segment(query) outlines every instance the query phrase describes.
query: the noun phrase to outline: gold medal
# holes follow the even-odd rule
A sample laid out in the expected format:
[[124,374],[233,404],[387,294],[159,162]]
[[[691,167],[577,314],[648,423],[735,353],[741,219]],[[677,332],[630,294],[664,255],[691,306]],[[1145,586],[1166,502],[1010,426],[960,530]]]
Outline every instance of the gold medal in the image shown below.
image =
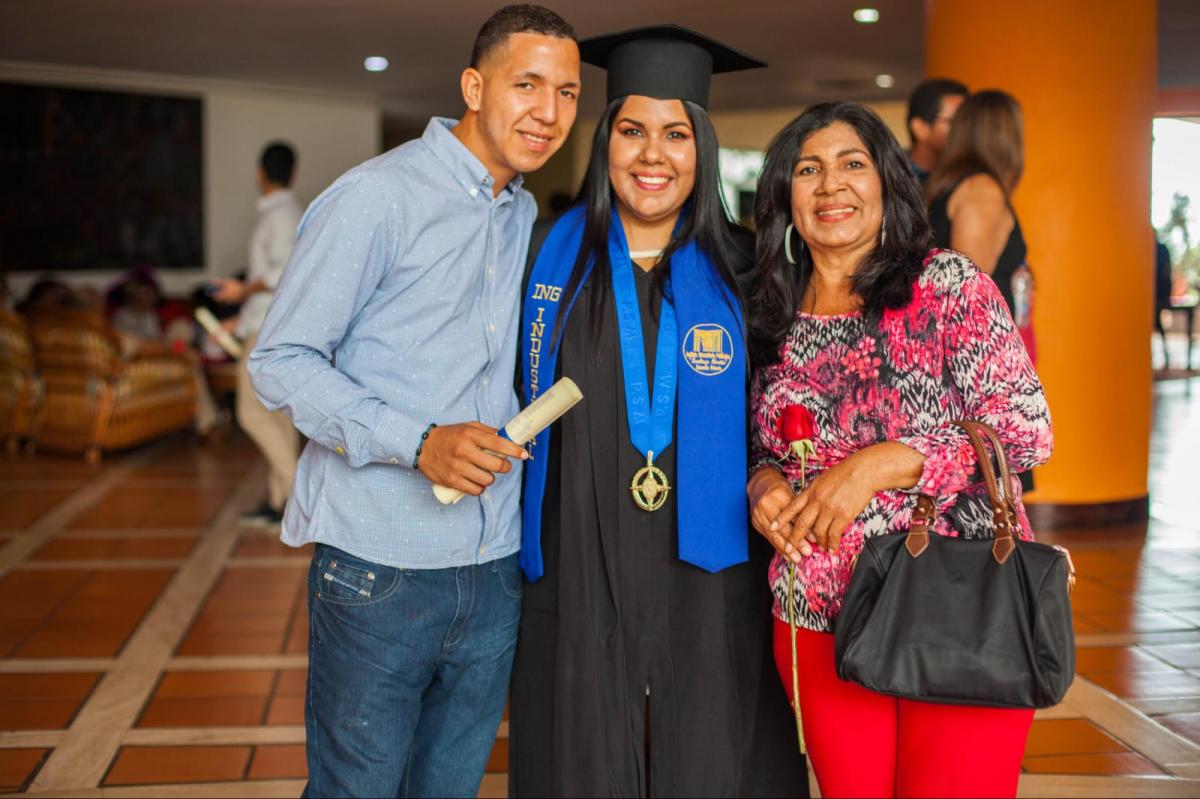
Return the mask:
[[666,474],[659,468],[653,464],[653,450],[647,453],[647,464],[636,472],[630,486],[634,501],[640,509],[651,512],[660,509],[665,503],[671,488]]

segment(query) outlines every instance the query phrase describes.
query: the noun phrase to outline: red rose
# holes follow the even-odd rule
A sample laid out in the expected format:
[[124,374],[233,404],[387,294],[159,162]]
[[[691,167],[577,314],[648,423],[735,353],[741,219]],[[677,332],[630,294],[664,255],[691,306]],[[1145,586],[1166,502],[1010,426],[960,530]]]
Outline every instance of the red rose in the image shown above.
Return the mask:
[[789,444],[799,441],[810,441],[817,435],[817,428],[811,413],[802,405],[789,405],[784,408],[777,421],[777,433],[784,442]]

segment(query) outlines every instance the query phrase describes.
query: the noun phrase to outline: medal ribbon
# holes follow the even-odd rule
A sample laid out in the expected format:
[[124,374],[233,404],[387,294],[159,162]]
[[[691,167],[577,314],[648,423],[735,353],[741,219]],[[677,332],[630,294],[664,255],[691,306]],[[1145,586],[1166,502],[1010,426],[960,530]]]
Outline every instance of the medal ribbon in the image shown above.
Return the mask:
[[632,444],[644,456],[658,456],[672,442],[677,378],[677,329],[675,309],[670,297],[669,278],[662,302],[656,348],[653,398],[649,392],[642,326],[633,270],[635,266],[630,257],[620,219],[614,209],[610,232],[610,253],[613,295],[618,321],[628,425]]

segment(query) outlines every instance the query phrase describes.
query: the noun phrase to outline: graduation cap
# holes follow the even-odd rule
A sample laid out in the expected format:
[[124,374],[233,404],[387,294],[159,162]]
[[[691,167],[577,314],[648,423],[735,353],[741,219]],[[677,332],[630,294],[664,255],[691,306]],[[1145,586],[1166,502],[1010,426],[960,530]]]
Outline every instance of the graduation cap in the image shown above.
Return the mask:
[[706,108],[711,74],[765,67],[765,63],[692,30],[674,24],[643,27],[589,38],[578,43],[583,62],[607,69],[607,102],[629,95],[639,95],[662,99],[688,100]]

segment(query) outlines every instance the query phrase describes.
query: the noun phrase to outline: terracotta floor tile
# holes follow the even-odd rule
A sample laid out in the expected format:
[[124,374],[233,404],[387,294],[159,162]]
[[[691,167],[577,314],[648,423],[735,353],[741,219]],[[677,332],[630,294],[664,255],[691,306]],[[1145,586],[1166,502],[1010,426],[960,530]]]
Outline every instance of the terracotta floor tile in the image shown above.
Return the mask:
[[1134,597],[1105,588],[1098,588],[1092,591],[1081,591],[1077,589],[1071,597],[1071,605],[1073,610],[1077,612],[1106,612],[1115,613],[1132,611],[1140,607]]
[[256,747],[247,777],[249,779],[301,779],[307,776],[306,752],[303,744],[295,745],[273,745]]
[[1179,734],[1196,743],[1200,743],[1200,713],[1196,712],[1189,713],[1179,713],[1157,716],[1155,720]]
[[27,527],[56,507],[74,492],[76,488],[28,488],[12,489],[0,488],[0,527],[18,529]]
[[56,699],[82,699],[89,695],[99,678],[101,673],[10,673],[0,674],[0,702],[10,698],[18,698],[24,700]]
[[1078,647],[1076,651],[1076,670],[1081,673],[1091,671],[1097,672],[1125,670],[1131,668],[1147,671],[1156,669],[1169,671],[1173,668],[1143,648],[1130,646],[1131,647]]
[[242,779],[250,756],[250,746],[182,746],[178,747],[122,747],[102,785],[127,785],[169,783],[229,781]]
[[90,577],[90,572],[80,570],[40,571],[36,572],[15,570],[0,579],[0,619],[42,619],[65,599],[76,591]]
[[275,696],[305,696],[308,675],[307,670],[286,670],[280,672],[275,689]]
[[138,727],[192,727],[215,726],[257,726],[262,724],[266,701],[265,697],[154,698],[147,706],[138,722]]
[[282,724],[305,724],[304,713],[305,699],[304,695],[294,696],[277,695],[271,699],[266,721],[267,725]]
[[1060,720],[1038,720],[1033,723],[1027,743],[1025,752],[1027,757],[1038,756],[1105,753],[1128,751],[1126,747],[1089,721],[1082,719],[1064,719]]
[[118,539],[112,538],[77,538],[61,537],[50,540],[32,556],[31,560],[41,561],[54,560],[86,560],[105,559],[110,558],[118,545]]
[[30,701],[7,698],[0,702],[0,730],[54,730],[67,728],[83,703],[83,699],[67,700],[51,700],[45,699]]
[[51,750],[45,749],[0,749],[0,791],[13,792],[23,789]]
[[100,570],[92,573],[73,595],[77,598],[105,601],[110,600],[125,601],[142,600],[148,603],[157,597],[175,573],[175,569],[117,569],[115,570]]
[[1196,697],[1200,697],[1200,679],[1181,672],[1152,672],[1127,671],[1089,673],[1088,679],[1119,696],[1125,698]]
[[73,632],[61,632],[42,630],[32,633],[11,656],[18,658],[116,657],[133,631],[135,625],[131,624],[123,628],[89,626]]
[[193,672],[169,672],[163,675],[155,694],[158,698],[196,698],[265,697],[269,695],[275,682],[275,673],[271,671],[197,671]]
[[283,635],[255,635],[239,636],[229,635],[227,636],[198,636],[190,637],[177,649],[177,655],[183,656],[202,655],[229,655],[280,654],[283,647]]
[[[170,527],[206,527],[227,499],[231,488],[173,488],[119,487],[112,490],[93,507],[76,519],[72,529],[106,529]],[[162,501],[168,495],[170,501]]]
[[292,547],[283,543],[277,538],[253,533],[242,535],[233,557],[287,557],[310,558],[314,547],[310,544],[299,548]]
[[188,556],[198,540],[196,536],[182,536],[178,537],[150,538],[123,538],[113,557],[117,559],[163,559],[184,558]]
[[508,771],[509,763],[509,740],[506,738],[497,738],[496,742],[490,754],[485,770],[486,773],[504,773]]
[[308,650],[309,632],[307,623],[295,625],[287,641],[284,652],[286,654],[306,654]]
[[1142,774],[1163,774],[1151,761],[1138,754],[1130,752],[1118,753],[1071,755],[1035,757],[1025,757],[1022,765],[1028,772],[1045,774],[1127,775]]
[[208,612],[199,616],[187,635],[201,637],[251,635],[284,635],[289,625],[289,619],[283,614],[269,615],[238,616],[231,614],[221,614]]

